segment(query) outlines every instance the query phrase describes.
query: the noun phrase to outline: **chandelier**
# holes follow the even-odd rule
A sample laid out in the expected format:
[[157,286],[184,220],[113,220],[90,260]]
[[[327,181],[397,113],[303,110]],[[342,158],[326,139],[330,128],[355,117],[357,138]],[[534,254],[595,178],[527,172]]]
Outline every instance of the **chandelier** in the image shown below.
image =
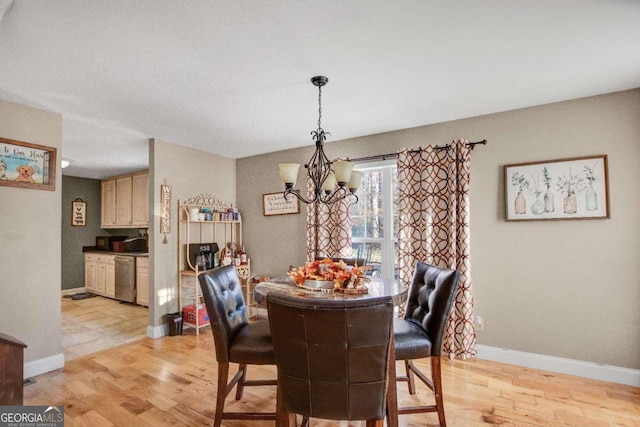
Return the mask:
[[327,135],[331,134],[322,130],[321,121],[322,110],[321,106],[322,86],[327,84],[329,78],[322,76],[316,76],[310,79],[313,84],[318,87],[318,129],[310,133],[315,141],[316,150],[308,163],[304,165],[307,170],[307,176],[312,186],[312,195],[308,198],[302,197],[298,191],[294,190],[300,165],[296,163],[279,163],[279,170],[280,176],[285,186],[284,196],[287,200],[289,195],[293,195],[303,202],[309,204],[314,203],[331,204],[349,197],[352,198],[353,203],[357,203],[358,199],[356,193],[362,178],[362,172],[353,170],[354,164],[350,162],[341,160],[329,161],[324,152],[323,146]]

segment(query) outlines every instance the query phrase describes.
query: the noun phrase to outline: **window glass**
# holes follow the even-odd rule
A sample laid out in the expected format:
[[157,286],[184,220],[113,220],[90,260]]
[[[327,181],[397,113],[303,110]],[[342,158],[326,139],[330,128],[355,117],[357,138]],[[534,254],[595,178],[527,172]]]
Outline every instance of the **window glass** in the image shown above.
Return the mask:
[[[359,168],[364,174],[358,193],[358,203],[351,206],[353,257],[363,258],[371,268],[367,273],[372,276],[391,278],[397,278],[397,234],[398,226],[397,203],[397,169],[394,161],[381,165]],[[393,233],[384,233],[388,229]]]

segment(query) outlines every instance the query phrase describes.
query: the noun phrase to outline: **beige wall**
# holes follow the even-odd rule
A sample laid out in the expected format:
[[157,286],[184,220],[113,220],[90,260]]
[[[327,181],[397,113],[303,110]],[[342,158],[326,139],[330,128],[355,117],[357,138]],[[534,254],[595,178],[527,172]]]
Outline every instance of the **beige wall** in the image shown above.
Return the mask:
[[[156,139],[150,139],[149,187],[150,191],[150,225],[149,229],[150,243],[150,280],[153,289],[150,295],[150,325],[157,327],[166,323],[162,315],[178,311],[177,289],[178,279],[178,202],[205,193],[212,194],[222,201],[236,205],[236,160],[173,144]],[[163,235],[159,234],[160,202],[160,186],[166,183],[172,187],[172,215],[171,232],[167,236],[167,243],[163,244]]]
[[[0,332],[14,336],[29,346],[25,351],[25,375],[29,376],[61,367],[63,362],[61,343],[61,224],[61,174],[58,168],[55,191],[34,190],[0,186],[0,291]],[[61,156],[62,116],[50,112],[0,100],[0,137],[57,148],[58,160]]]
[[[474,150],[472,156],[471,209],[472,265],[476,314],[483,316],[486,330],[478,333],[478,342],[484,345],[636,369],[640,369],[640,274],[640,192],[637,187],[640,180],[640,90],[634,90],[501,113],[325,144],[329,158],[344,156],[355,157],[393,152],[401,148],[440,144],[463,137],[475,142],[486,138],[489,143]],[[611,219],[582,221],[504,222],[502,165],[514,163],[590,155],[605,154],[609,155]],[[283,189],[277,174],[277,162],[292,161],[305,164],[313,149],[306,148],[237,160],[238,204],[245,222],[244,234],[254,273],[280,275],[292,264],[304,262],[304,205],[300,215],[262,217],[261,195]]]

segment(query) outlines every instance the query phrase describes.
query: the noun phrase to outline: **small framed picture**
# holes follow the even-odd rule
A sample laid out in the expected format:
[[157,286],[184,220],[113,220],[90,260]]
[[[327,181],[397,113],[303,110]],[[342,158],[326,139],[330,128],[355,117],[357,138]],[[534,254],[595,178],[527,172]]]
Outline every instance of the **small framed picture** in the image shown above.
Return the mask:
[[0,138],[0,185],[23,188],[55,191],[56,159],[56,148],[2,138]]
[[299,201],[295,196],[291,196],[286,200],[282,191],[277,193],[273,193],[263,194],[263,215],[266,216],[292,214],[297,214],[300,212]]
[[78,198],[72,202],[72,206],[71,225],[74,226],[86,226],[87,203],[82,200]]
[[505,207],[505,220],[510,221],[556,220],[577,219],[599,219],[610,218],[607,155],[592,156],[514,164],[504,166]]

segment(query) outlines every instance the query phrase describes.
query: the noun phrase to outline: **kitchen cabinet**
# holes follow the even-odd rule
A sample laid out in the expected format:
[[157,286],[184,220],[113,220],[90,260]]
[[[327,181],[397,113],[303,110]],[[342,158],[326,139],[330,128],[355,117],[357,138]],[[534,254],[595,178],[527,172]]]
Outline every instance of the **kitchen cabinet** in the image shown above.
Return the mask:
[[114,179],[110,179],[108,180],[103,180],[101,184],[101,222],[102,228],[114,227],[116,224],[116,183]]
[[132,203],[131,207],[132,215],[132,225],[138,227],[148,227],[149,223],[148,214],[148,173],[133,175],[132,178]]
[[118,176],[102,180],[101,193],[101,228],[148,228],[148,171],[137,173]]
[[115,256],[105,256],[105,295],[112,298],[115,298]]
[[116,177],[116,224],[124,226],[132,226],[132,176]]
[[137,293],[136,300],[137,304],[149,307],[149,261],[148,257],[136,257],[136,283]]
[[101,295],[111,297],[115,297],[115,255],[100,254],[92,253],[85,253],[85,287],[87,291]]
[[96,290],[96,267],[95,256],[92,254],[85,254],[85,287],[87,291],[91,292]]

